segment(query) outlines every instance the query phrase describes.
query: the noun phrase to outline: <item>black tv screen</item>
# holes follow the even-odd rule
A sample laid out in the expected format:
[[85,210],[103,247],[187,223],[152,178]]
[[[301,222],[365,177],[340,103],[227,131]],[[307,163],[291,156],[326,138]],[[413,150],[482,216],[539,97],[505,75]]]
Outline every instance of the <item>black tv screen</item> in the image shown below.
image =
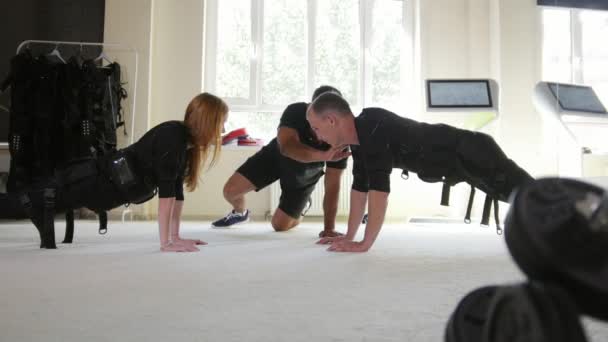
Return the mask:
[[537,4],[543,6],[549,6],[571,8],[592,9],[599,10],[608,10],[608,1],[604,0],[537,0]]
[[605,108],[591,87],[585,86],[574,85],[554,83],[548,83],[550,90],[557,100],[562,110],[599,114],[607,114]]
[[429,108],[474,108],[493,107],[492,98],[490,90],[490,86],[488,80],[427,80],[427,99]]

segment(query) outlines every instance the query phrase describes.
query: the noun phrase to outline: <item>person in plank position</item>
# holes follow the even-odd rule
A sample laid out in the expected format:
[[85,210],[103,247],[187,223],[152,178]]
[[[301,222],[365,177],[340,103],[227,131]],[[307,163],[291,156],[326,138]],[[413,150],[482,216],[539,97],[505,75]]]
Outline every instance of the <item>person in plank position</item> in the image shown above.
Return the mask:
[[[369,250],[376,239],[384,221],[390,190],[390,176],[393,168],[399,168],[406,172],[415,172],[421,180],[429,182],[443,182],[449,186],[463,181],[485,192],[494,202],[496,208],[496,200],[506,201],[515,188],[534,179],[507,156],[488,134],[459,129],[448,125],[417,122],[381,108],[364,108],[359,116],[354,116],[347,101],[336,93],[325,93],[316,98],[308,108],[307,119],[313,130],[319,138],[338,150],[350,146],[353,159],[353,176],[347,234],[340,237],[327,237],[320,240],[319,244],[331,244],[329,251],[352,252],[364,252]],[[368,209],[368,218],[363,241],[353,241],[363,217],[366,205]]]

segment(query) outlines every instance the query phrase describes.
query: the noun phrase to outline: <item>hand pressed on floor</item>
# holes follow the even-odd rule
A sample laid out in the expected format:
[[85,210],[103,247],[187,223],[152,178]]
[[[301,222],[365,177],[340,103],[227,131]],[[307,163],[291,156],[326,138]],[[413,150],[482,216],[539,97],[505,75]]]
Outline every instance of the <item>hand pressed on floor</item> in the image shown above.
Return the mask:
[[318,236],[321,238],[330,237],[339,237],[344,235],[343,233],[333,230],[324,230],[320,232]]

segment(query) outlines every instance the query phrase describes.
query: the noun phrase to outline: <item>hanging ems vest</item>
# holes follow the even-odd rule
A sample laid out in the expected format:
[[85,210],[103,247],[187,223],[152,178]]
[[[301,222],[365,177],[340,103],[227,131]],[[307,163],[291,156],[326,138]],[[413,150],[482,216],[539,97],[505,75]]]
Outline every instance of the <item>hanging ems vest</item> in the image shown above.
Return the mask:
[[[27,189],[36,188],[35,183],[45,182],[49,179],[56,179],[55,172],[65,170],[67,165],[73,165],[87,159],[94,158],[115,152],[117,144],[116,129],[124,125],[121,102],[127,95],[121,83],[119,64],[113,63],[105,67],[98,67],[94,61],[83,61],[76,57],[70,58],[67,63],[53,63],[44,55],[34,57],[28,48],[11,59],[11,68],[9,76],[0,86],[3,91],[11,86],[11,107],[9,121],[9,148],[11,156],[9,179],[7,185],[8,193],[20,194]],[[55,213],[54,187],[50,186],[38,192],[43,193],[45,212]],[[67,226],[66,233],[66,241],[71,242],[73,231],[73,214],[70,207],[66,214]],[[107,218],[105,212],[97,211],[100,218],[100,232],[105,231]],[[55,246],[50,237],[45,237],[45,245]],[[45,226],[43,218],[38,217],[38,228]],[[25,198],[21,202],[26,207],[31,201]],[[57,182],[70,181],[64,177],[59,177]]]

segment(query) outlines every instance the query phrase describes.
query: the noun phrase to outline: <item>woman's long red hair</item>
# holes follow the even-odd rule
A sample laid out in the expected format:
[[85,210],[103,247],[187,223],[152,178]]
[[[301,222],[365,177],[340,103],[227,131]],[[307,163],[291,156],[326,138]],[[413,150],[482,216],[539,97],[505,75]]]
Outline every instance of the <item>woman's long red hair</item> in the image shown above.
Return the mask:
[[222,99],[214,95],[207,93],[202,93],[193,98],[187,107],[184,119],[184,123],[189,130],[190,138],[190,145],[187,152],[187,168],[184,180],[188,191],[194,191],[197,187],[201,171],[204,167],[211,150],[213,151],[213,156],[209,164],[209,168],[214,165],[219,155],[221,144],[221,136],[224,122],[228,112],[228,106]]

